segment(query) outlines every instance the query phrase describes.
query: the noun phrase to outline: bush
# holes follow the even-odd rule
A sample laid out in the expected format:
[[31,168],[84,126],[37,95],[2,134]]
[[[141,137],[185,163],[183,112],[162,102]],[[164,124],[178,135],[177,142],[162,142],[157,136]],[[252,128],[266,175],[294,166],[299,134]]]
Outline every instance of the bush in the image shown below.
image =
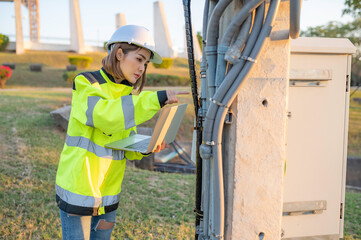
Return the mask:
[[83,56],[69,56],[68,59],[70,64],[75,65],[79,68],[85,69],[89,68],[91,61],[92,63],[92,59],[91,57]]
[[8,45],[9,44],[9,40],[8,36],[1,34],[0,35],[0,51],[4,51]]
[[0,66],[0,88],[4,88],[4,86],[7,80],[11,77],[12,73],[12,70],[7,66]]
[[67,71],[69,72],[64,72],[62,76],[65,82],[66,81],[69,85],[73,83],[74,79],[81,71]]
[[176,58],[173,63],[172,66],[175,67],[187,68],[187,69],[189,68],[188,59],[182,58]]
[[161,64],[152,63],[154,64],[152,65],[156,68],[159,68],[168,69],[172,66],[174,59],[170,58],[163,58],[163,60]]
[[153,74],[147,74],[146,79],[147,77],[147,85],[152,86],[185,86],[189,84],[190,83],[190,79],[186,77],[182,77],[173,75],[169,75]]

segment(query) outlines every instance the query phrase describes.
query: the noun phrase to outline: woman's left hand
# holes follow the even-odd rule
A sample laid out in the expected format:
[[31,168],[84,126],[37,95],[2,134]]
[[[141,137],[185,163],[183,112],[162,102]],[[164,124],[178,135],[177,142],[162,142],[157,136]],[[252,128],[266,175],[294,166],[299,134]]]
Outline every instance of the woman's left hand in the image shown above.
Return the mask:
[[157,146],[157,148],[152,152],[157,152],[157,153],[163,150],[164,150],[164,149],[169,147],[166,143],[165,145],[165,141],[163,141],[162,144]]

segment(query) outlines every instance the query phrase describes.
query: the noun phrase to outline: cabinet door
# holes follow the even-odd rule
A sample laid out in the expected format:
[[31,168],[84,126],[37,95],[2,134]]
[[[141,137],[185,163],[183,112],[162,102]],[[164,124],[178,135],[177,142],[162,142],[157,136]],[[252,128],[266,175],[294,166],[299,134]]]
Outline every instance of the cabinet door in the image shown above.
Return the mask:
[[299,73],[303,71],[310,74],[304,74],[305,78],[294,81],[290,75],[289,102],[289,116],[287,132],[287,167],[284,185],[284,206],[288,206],[288,214],[284,213],[283,222],[284,238],[288,238],[308,236],[324,236],[328,239],[339,239],[340,229],[340,207],[342,202],[343,174],[343,161],[345,157],[345,150],[346,98],[346,76],[349,69],[347,65],[348,55],[308,54],[292,54],[290,64],[291,74],[293,70]]

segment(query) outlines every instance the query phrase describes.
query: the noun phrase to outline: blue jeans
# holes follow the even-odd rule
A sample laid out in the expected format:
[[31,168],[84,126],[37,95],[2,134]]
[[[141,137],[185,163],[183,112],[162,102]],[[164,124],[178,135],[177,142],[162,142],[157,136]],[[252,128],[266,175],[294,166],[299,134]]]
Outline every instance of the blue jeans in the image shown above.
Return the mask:
[[82,216],[69,214],[59,209],[60,210],[60,214],[62,229],[63,240],[84,240],[111,239],[111,234],[114,227],[116,215],[116,210],[99,216]]

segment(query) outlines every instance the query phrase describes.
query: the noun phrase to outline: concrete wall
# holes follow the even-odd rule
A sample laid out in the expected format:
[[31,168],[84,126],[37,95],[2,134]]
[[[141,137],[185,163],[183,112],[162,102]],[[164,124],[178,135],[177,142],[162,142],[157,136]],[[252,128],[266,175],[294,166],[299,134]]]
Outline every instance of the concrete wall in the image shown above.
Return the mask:
[[[281,235],[282,204],[283,198],[283,178],[285,158],[287,100],[288,96],[289,55],[290,49],[289,40],[272,41],[268,38],[256,64],[238,96],[236,121],[237,122],[234,176],[232,229],[231,233],[232,239],[263,239],[259,237],[264,233],[264,239],[280,239]],[[282,0],[272,32],[289,29],[289,2]]]

